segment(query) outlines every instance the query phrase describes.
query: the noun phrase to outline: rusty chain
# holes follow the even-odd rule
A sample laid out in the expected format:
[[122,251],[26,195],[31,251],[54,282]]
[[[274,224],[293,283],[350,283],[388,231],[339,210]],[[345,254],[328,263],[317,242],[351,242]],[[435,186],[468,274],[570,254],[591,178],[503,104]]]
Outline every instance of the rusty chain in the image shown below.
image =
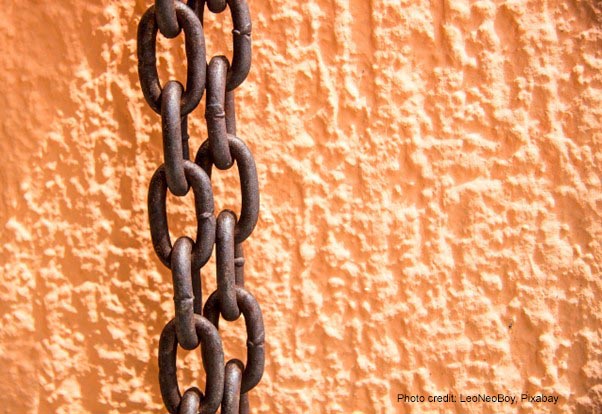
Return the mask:
[[[213,414],[221,407],[222,414],[245,414],[249,412],[248,392],[257,385],[263,374],[265,357],[263,317],[258,302],[244,286],[244,264],[243,243],[253,231],[258,220],[259,206],[258,180],[254,159],[248,147],[236,134],[234,91],[247,77],[251,62],[251,21],[247,0],[156,0],[140,19],[137,37],[138,70],[142,92],[150,107],[161,116],[163,144],[163,164],[157,168],[150,181],[148,196],[148,210],[152,244],[159,259],[171,271],[173,284],[175,316],[163,329],[159,343],[159,383],[163,401],[170,414]],[[156,44],[158,32],[167,38],[176,38],[182,31],[185,36],[185,47],[188,66],[186,86],[173,79],[162,85],[157,71]],[[203,25],[205,2],[210,12],[220,13],[229,7],[233,24],[233,54],[231,63],[226,56],[213,56],[207,64]],[[172,245],[166,212],[167,190],[176,196],[185,196],[191,188],[194,194],[197,229],[196,239],[180,236]],[[215,217],[211,177],[213,165],[223,171],[237,163],[242,201],[239,218],[232,210],[223,210]],[[204,393],[198,387],[190,387],[182,395],[177,378],[177,345],[187,350],[200,349],[206,376]],[[227,321],[234,321],[243,315],[247,334],[247,353],[246,364],[235,358],[225,363],[222,341],[218,331],[220,315]],[[205,109],[208,136],[198,150],[194,162],[189,159],[188,115],[200,104],[205,88],[207,89]],[[203,306],[200,269],[210,260],[214,244],[216,248],[216,288]]]

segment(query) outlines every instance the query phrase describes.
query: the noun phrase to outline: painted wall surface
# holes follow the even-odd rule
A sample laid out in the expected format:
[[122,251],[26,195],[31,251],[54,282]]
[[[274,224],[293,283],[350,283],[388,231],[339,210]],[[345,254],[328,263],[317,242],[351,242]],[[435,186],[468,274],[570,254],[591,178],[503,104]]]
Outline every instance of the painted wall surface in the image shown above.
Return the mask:
[[[255,154],[262,196],[260,222],[247,243],[247,286],[262,305],[267,333],[267,363],[262,383],[250,394],[254,413],[602,413],[602,6],[595,0],[521,1],[415,0],[249,0],[253,21],[253,66],[248,80],[237,90],[238,132]],[[173,314],[171,276],[152,251],[146,205],[148,181],[162,159],[160,120],[142,98],[137,75],[135,28],[151,0],[21,2],[2,0],[0,26],[0,123],[0,413],[163,413],[156,358],[160,331]],[[173,41],[160,38],[160,77],[186,79],[182,36]],[[191,196],[167,199],[172,236],[196,234]],[[484,402],[398,402],[398,394],[467,396],[502,393],[519,397],[518,404]],[[231,20],[227,13],[207,19],[208,54],[231,53]],[[216,208],[238,209],[240,201],[236,171],[214,174]],[[198,351],[178,353],[181,387],[205,383]],[[244,358],[245,338],[243,321],[221,325],[227,357]],[[191,115],[191,147],[195,150],[205,138],[204,103]],[[205,296],[215,289],[214,258],[203,271]],[[521,393],[559,397],[556,404],[520,401]]]

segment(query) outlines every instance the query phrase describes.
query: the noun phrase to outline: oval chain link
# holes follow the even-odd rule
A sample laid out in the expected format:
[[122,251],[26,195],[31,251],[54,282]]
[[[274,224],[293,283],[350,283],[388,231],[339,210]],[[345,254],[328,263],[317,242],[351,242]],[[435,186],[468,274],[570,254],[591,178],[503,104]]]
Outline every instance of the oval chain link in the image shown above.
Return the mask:
[[[200,269],[209,259],[212,253],[215,236],[215,224],[213,195],[210,180],[207,174],[197,165],[185,159],[183,163],[186,178],[194,193],[197,224],[197,236],[192,252],[193,261],[192,266],[193,271]],[[167,267],[171,268],[172,245],[168,227],[166,206],[167,186],[165,168],[162,164],[156,171],[152,178],[149,186],[148,203],[149,219],[153,246],[159,258]]]
[[[195,329],[201,345],[201,356],[206,375],[205,395],[200,399],[201,414],[214,414],[220,406],[222,400],[224,384],[224,354],[221,339],[216,327],[204,317],[199,315],[194,315]],[[162,331],[159,343],[159,355],[158,359],[159,369],[159,381],[162,398],[167,409],[171,414],[177,414],[182,398],[178,384],[176,363],[178,343],[174,319],[172,319]]]
[[[232,31],[233,39],[233,54],[227,76],[226,90],[231,91],[235,89],[244,82],[250,70],[252,55],[252,43],[251,38],[252,26],[248,4],[246,0],[229,0],[225,2],[229,6],[231,15],[232,22],[234,27]],[[205,0],[199,0],[188,3],[196,12],[200,21],[203,22]],[[209,10],[215,13],[214,8],[218,13],[226,9],[221,0],[207,0]]]
[[[242,378],[241,393],[246,393],[256,386],[263,374],[264,369],[265,357],[264,345],[265,337],[262,314],[258,302],[252,294],[243,288],[236,286],[236,297],[238,306],[241,312],[244,317],[247,334],[247,360]],[[203,312],[204,316],[219,329],[219,296],[216,291],[210,295],[205,304]]]
[[[185,116],[196,108],[202,97],[205,86],[206,70],[205,43],[203,29],[198,17],[187,5],[176,0],[174,4],[177,18],[185,33],[185,43],[186,57],[188,65],[187,72],[186,88],[182,95],[181,106],[181,115]],[[156,40],[158,28],[155,6],[151,6],[144,14],[139,24],[138,31],[138,70],[141,87],[145,98],[150,107],[157,113],[161,113],[161,100],[162,88],[158,74],[156,58]]]
[[[237,165],[240,179],[241,199],[241,212],[235,230],[235,243],[242,243],[252,232],[258,220],[259,208],[259,194],[257,174],[254,159],[249,149],[242,140],[232,135],[228,135],[228,139],[230,151]],[[214,162],[209,147],[209,142],[207,139],[201,146],[195,158],[195,163],[202,167],[210,178]]]

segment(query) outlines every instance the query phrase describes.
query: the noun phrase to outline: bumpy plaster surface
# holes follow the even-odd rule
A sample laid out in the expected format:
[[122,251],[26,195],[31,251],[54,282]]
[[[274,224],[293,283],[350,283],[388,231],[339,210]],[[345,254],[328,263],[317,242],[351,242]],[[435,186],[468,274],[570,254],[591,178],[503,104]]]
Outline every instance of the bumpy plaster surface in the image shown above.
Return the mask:
[[[602,411],[601,263],[602,259],[602,73],[602,15],[596,1],[549,1],[250,0],[254,27],[254,61],[250,77],[238,91],[238,132],[256,154],[262,197],[261,220],[247,244],[247,285],[262,304],[267,332],[267,363],[264,379],[250,397],[256,413],[589,413]],[[135,35],[138,20],[151,1],[102,0],[97,2],[2,2],[0,69],[2,75],[0,149],[0,258],[0,411],[35,413],[164,413],[158,388],[156,357],[160,331],[173,314],[171,278],[152,251],[146,213],[146,190],[152,173],[161,160],[160,121],[142,99],[136,72]],[[557,406],[464,404],[398,404],[397,393],[425,394],[448,393],[541,392],[560,396]],[[173,235],[194,235],[191,196],[168,200]],[[161,75],[184,79],[182,39],[160,42]],[[207,25],[209,52],[229,52],[230,17],[216,16]],[[216,207],[238,208],[236,173],[216,173]],[[202,370],[197,353],[179,353],[182,385],[202,384]],[[243,323],[223,324],[227,355],[244,357]],[[191,117],[192,146],[198,147],[205,135],[202,105]],[[205,295],[215,288],[213,260],[203,272]]]

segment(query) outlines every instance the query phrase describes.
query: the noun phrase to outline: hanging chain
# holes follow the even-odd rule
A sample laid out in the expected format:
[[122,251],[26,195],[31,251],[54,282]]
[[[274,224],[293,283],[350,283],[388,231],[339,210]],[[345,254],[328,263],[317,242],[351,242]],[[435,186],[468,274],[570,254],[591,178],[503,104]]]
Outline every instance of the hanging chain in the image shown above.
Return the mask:
[[[263,374],[265,357],[263,317],[258,302],[244,286],[244,266],[243,243],[253,231],[258,220],[259,206],[258,180],[254,159],[248,147],[236,134],[234,91],[247,77],[251,62],[251,23],[247,0],[190,0],[186,3],[178,0],[155,0],[155,4],[145,12],[138,26],[138,69],[142,92],[150,107],[161,116],[164,162],[154,173],[149,184],[148,207],[151,236],[154,250],[162,263],[171,271],[173,284],[175,316],[163,329],[159,343],[159,383],[164,404],[170,414],[212,414],[221,407],[221,414],[245,414],[249,412],[248,392],[257,385]],[[185,50],[188,64],[186,86],[173,79],[162,85],[158,76],[156,56],[156,40],[158,31],[167,38],[177,37],[183,30],[185,37]],[[226,56],[213,56],[207,65],[203,26],[204,3],[212,13],[220,13],[229,7],[233,23],[233,55],[231,64]],[[194,195],[197,229],[196,240],[182,235],[172,244],[169,232],[166,209],[167,189],[175,196],[185,196],[191,188]],[[230,169],[236,163],[238,168],[242,203],[239,218],[232,210],[223,210],[215,217],[211,177],[213,165],[221,170]],[[195,387],[188,388],[182,395],[178,384],[176,364],[178,344],[187,351],[200,347],[206,379],[204,392]],[[247,352],[246,365],[238,359],[231,359],[225,365],[223,346],[218,330],[220,315],[227,321],[235,321],[243,314],[247,335]],[[198,150],[194,162],[189,159],[187,117],[199,104],[207,88],[205,111],[208,137]],[[216,248],[216,288],[203,307],[200,271],[212,255],[214,243]]]

